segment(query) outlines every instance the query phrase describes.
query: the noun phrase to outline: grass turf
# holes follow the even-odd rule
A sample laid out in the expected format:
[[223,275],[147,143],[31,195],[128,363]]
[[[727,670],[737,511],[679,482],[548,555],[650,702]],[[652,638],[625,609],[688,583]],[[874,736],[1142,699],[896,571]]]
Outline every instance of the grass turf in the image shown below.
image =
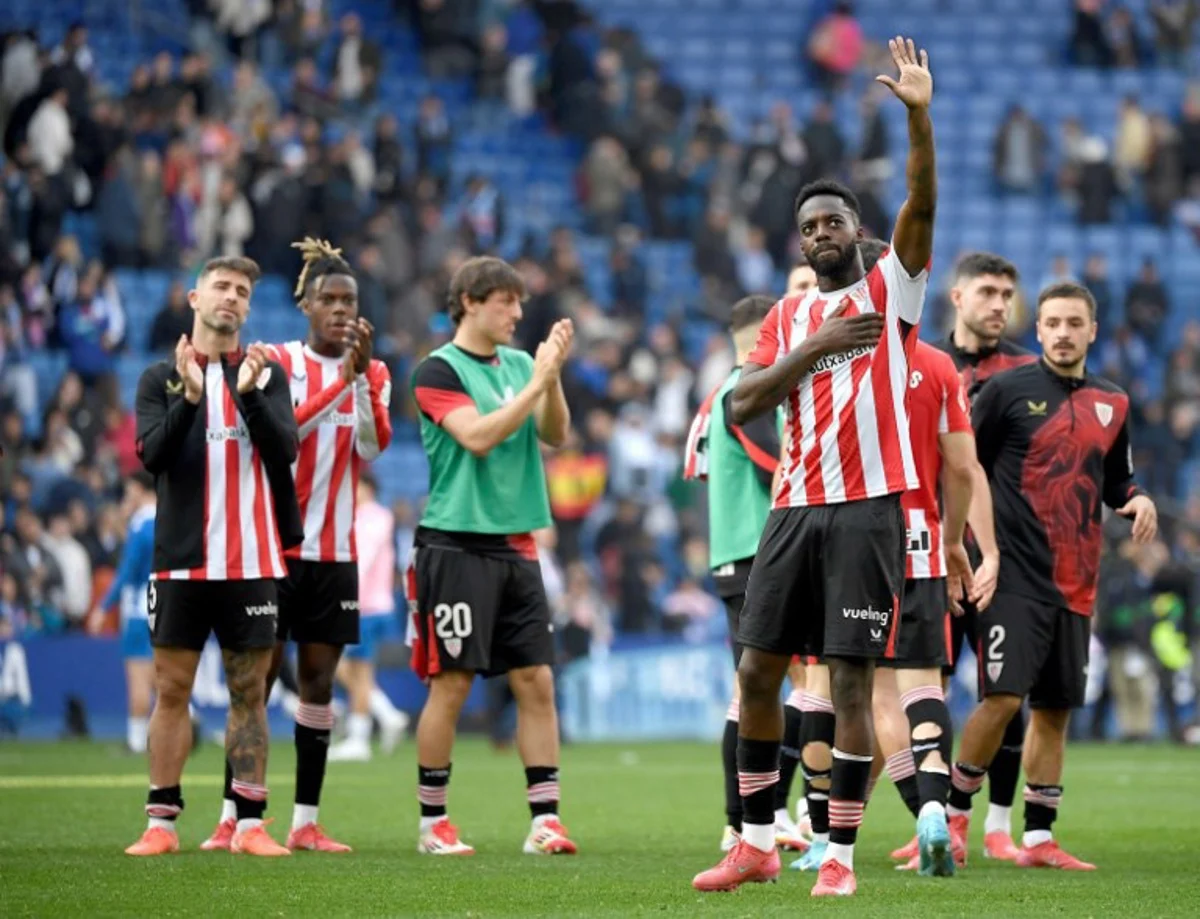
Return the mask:
[[[415,854],[415,767],[411,746],[367,764],[332,764],[327,779],[321,817],[332,835],[355,846],[354,855],[303,855],[273,860],[198,852],[218,813],[222,764],[218,749],[205,745],[189,762],[183,779],[187,810],[180,820],[182,853],[159,859],[132,859],[121,852],[143,829],[145,775],[141,763],[109,744],[0,744],[0,916],[21,916],[375,916],[515,917],[622,916],[763,917],[806,913],[898,917],[1113,916],[1124,910],[1143,918],[1200,915],[1200,873],[1196,868],[1200,797],[1197,753],[1161,747],[1074,747],[1069,751],[1061,840],[1071,850],[1101,868],[1089,874],[1021,870],[981,859],[982,806],[972,831],[972,865],[956,878],[939,882],[893,871],[886,853],[911,835],[912,825],[889,784],[881,782],[867,816],[856,858],[860,893],[850,901],[811,901],[812,876],[786,870],[778,884],[748,887],[734,894],[699,895],[689,888],[692,875],[716,862],[722,807],[717,748],[690,744],[575,746],[564,751],[564,819],[583,850],[578,858],[538,859],[519,854],[528,823],[520,764],[515,755],[496,755],[478,741],[465,741],[458,750],[451,792],[452,815],[479,854],[470,859],[424,858]],[[290,818],[292,749],[280,744],[272,749],[270,812],[280,816],[272,834],[283,841]]]

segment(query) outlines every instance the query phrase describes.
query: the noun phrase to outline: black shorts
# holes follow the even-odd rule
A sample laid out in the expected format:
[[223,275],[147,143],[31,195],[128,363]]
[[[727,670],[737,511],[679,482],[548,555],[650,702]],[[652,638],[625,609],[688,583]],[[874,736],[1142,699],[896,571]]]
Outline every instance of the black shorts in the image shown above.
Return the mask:
[[900,669],[925,669],[942,667],[947,661],[949,636],[948,596],[945,578],[907,579],[905,586],[895,658],[882,658],[878,665]]
[[979,614],[973,604],[966,600],[962,602],[963,613],[959,616],[950,615],[950,621],[947,654],[947,660],[943,667],[943,674],[949,676],[955,673],[964,646],[969,647],[974,651],[978,647],[979,629]]
[[277,633],[278,640],[336,645],[358,644],[360,638],[359,622],[360,618],[358,574],[357,564],[353,562],[321,562],[299,559],[287,559],[288,576],[279,582],[278,599],[280,609]]
[[553,626],[540,569],[536,561],[502,559],[442,547],[423,547],[415,551],[414,572],[417,632],[413,654],[419,653],[426,659],[413,661],[414,670],[424,678],[446,670],[471,671],[490,676],[529,666],[553,664],[555,654]]
[[737,639],[744,645],[775,654],[866,659],[894,657],[904,583],[906,539],[899,494],[837,505],[773,510],[770,514],[753,564]]
[[1066,609],[1014,594],[997,593],[990,606],[980,614],[980,643],[975,647],[979,658],[981,695],[1009,694],[1029,698],[1031,708],[1068,709],[1084,705],[1091,629],[1090,619]]
[[147,609],[153,647],[201,651],[211,633],[215,633],[221,648],[230,652],[274,647],[278,612],[276,580],[266,579],[214,581],[164,579],[150,581],[147,588]]
[[725,607],[730,643],[735,669],[739,665],[742,652],[742,646],[738,639],[739,620],[745,601],[746,591],[753,560],[749,558],[726,564],[713,570],[713,575],[715,588]]

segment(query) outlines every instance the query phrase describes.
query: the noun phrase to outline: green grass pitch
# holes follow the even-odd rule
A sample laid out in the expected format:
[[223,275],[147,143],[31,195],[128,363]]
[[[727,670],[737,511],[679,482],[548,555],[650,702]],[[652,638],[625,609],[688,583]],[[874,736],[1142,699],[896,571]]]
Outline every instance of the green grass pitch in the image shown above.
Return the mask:
[[[1068,848],[1101,867],[1093,874],[1025,871],[981,859],[982,808],[972,832],[972,865],[953,880],[924,879],[893,871],[886,853],[909,837],[913,828],[890,785],[882,782],[869,809],[856,858],[860,893],[850,901],[812,901],[812,876],[785,870],[780,882],[725,894],[697,895],[688,884],[694,873],[713,864],[722,822],[718,749],[696,744],[570,746],[563,754],[564,820],[583,850],[578,858],[533,858],[519,854],[528,823],[520,761],[469,739],[458,750],[451,792],[452,816],[479,854],[467,859],[428,858],[415,853],[415,771],[412,746],[367,764],[330,765],[321,818],[333,836],[356,846],[354,855],[302,855],[272,861],[197,851],[219,813],[220,751],[205,745],[188,763],[183,785],[187,808],[179,823],[183,850],[176,856],[139,860],[121,854],[142,830],[145,774],[140,761],[107,744],[0,744],[0,916],[104,916],[519,917],[620,917],[629,916],[758,917],[808,914],[893,917],[1156,917],[1200,915],[1200,756],[1193,751],[1154,747],[1074,747],[1069,751],[1060,839]],[[290,820],[293,756],[289,744],[272,748],[270,812],[279,817],[272,833],[282,841]]]

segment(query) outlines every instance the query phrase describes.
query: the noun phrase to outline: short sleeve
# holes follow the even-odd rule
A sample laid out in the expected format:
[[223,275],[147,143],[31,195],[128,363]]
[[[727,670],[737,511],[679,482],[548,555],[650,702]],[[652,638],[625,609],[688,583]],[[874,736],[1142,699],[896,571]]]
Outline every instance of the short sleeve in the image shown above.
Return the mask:
[[917,276],[910,276],[895,253],[894,247],[889,247],[868,274],[868,287],[877,312],[893,314],[900,320],[911,326],[918,326],[922,316],[928,283],[930,267],[929,263]]
[[757,340],[754,348],[748,357],[746,361],[765,367],[772,366],[780,356],[780,350],[781,337],[780,333],[781,301],[774,304],[765,317],[760,328]]
[[961,378],[950,361],[939,361],[939,373],[942,405],[939,417],[938,434],[957,433],[971,433],[973,429],[970,414],[970,406]]
[[456,371],[441,357],[432,357],[425,360],[417,369],[413,377],[413,393],[420,411],[434,423],[440,425],[448,414],[458,408],[475,405]]

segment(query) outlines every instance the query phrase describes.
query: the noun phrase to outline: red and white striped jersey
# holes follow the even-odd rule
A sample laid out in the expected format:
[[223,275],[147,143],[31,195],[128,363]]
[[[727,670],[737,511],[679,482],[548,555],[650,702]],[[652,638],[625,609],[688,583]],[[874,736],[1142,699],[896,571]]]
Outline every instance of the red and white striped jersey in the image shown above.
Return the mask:
[[162,570],[153,573],[152,578],[159,580],[246,580],[284,577],[286,570],[276,520],[275,507],[266,469],[250,438],[249,430],[233,399],[223,362],[215,360],[203,364],[205,395],[206,474],[204,489],[204,565],[198,568]]
[[866,276],[851,287],[825,293],[815,288],[800,296],[778,300],[765,319],[748,362],[770,367],[819,330],[826,317],[848,299],[846,317],[872,312],[885,314],[884,333],[875,348],[830,355],[819,361],[786,398],[782,472],[774,503],[775,508],[829,505],[899,493],[919,485],[911,447],[906,402],[909,356],[916,340],[928,278],[928,268],[911,278],[890,247]]
[[952,359],[942,351],[924,342],[918,342],[912,356],[910,373],[908,402],[912,446],[920,485],[902,496],[907,528],[906,577],[910,579],[944,578],[947,574],[939,504],[939,489],[942,461],[938,436],[950,433],[971,432],[970,407],[962,379]]
[[361,464],[373,460],[389,445],[392,433],[389,412],[392,385],[389,371],[382,361],[372,360],[366,373],[359,376],[351,387],[342,380],[343,358],[322,357],[300,340],[270,346],[274,357],[288,374],[300,439],[299,455],[293,467],[300,512],[306,534],[303,543],[287,552],[288,557],[324,562],[349,562],[357,560],[355,521],[357,486]]

